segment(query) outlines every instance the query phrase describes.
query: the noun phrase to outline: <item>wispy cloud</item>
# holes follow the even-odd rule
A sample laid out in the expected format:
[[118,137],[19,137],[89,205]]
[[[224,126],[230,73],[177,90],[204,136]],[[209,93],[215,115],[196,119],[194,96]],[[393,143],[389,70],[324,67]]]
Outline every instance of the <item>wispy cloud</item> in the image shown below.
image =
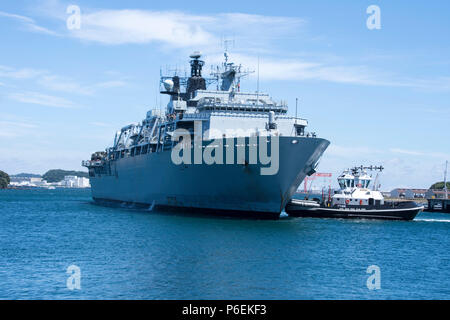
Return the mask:
[[8,115],[1,115],[2,118],[6,118],[8,120],[0,120],[0,137],[6,138],[9,137],[15,137],[29,135],[31,129],[37,128],[37,125],[26,120],[8,119]]
[[72,93],[83,94],[88,95],[94,92],[93,88],[88,86],[83,86],[76,82],[72,80],[67,78],[54,75],[48,75],[40,78],[38,81],[39,84],[48,89],[55,91],[67,92]]
[[112,88],[123,87],[127,85],[127,82],[119,80],[114,80],[116,81],[108,81],[102,82],[95,84],[96,87],[101,88]]
[[90,124],[97,127],[110,127],[110,124],[109,124],[102,122],[91,122]]
[[[114,10],[108,9],[90,8],[84,5],[81,9],[81,28],[70,30],[64,29],[59,31],[67,36],[74,37],[84,41],[95,42],[108,45],[157,43],[175,48],[190,48],[208,45],[220,46],[222,36],[232,36],[236,39],[245,39],[247,46],[251,43],[255,44],[289,36],[298,38],[307,20],[295,17],[259,15],[236,12],[228,13],[204,14],[195,14],[172,10],[161,10],[123,9]],[[39,7],[35,7],[34,12],[45,17],[60,20],[64,25],[68,16],[65,11],[68,4],[57,0],[47,0],[40,3]]]
[[286,33],[295,34],[304,23],[303,19],[287,17],[277,17],[237,13],[233,13],[209,15],[197,15],[174,11],[126,10],[93,10],[85,9],[82,14],[82,25],[80,29],[71,30],[66,34],[83,40],[112,45],[134,43],[138,44],[156,42],[178,48],[182,47],[189,48],[213,44],[220,45],[221,34],[239,34],[238,38],[257,40],[279,37]]
[[[189,50],[200,47],[219,48],[224,35],[233,35],[233,38],[245,44],[245,53],[236,56],[236,60],[256,70],[257,56],[249,53],[256,51],[265,55],[260,60],[260,80],[278,80],[323,81],[335,83],[374,86],[401,87],[427,90],[450,91],[450,77],[443,76],[430,79],[403,77],[384,70],[378,70],[369,65],[350,63],[340,63],[319,59],[283,58],[282,54],[270,59],[270,51],[275,51],[274,42],[284,38],[301,38],[308,20],[302,18],[285,16],[271,16],[241,13],[237,12],[206,15],[198,15],[175,11],[133,10],[129,9],[115,10],[95,9],[83,7],[81,13],[81,29],[67,30],[64,23],[67,18],[62,2],[56,1],[48,1],[42,5],[39,11],[48,17],[58,19],[64,27],[59,34],[85,41],[108,45],[139,44],[155,43],[163,47]],[[86,93],[93,89],[77,87],[67,84],[50,84],[54,88],[58,88],[62,91],[73,90]],[[3,12],[3,15],[20,21],[31,26],[36,26],[32,18]],[[112,87],[124,85],[117,83],[105,83],[105,87]]]
[[19,93],[12,93],[8,95],[9,99],[19,102],[23,103],[40,105],[48,107],[63,108],[73,108],[77,105],[71,101],[64,98],[59,97],[50,95],[43,94],[38,92],[21,92]]
[[410,150],[398,148],[392,148],[388,150],[393,153],[414,156],[427,157],[431,157],[445,159],[450,159],[450,153],[434,152],[420,151],[414,150]]
[[382,190],[388,191],[397,187],[420,188],[427,188],[433,183],[440,179],[443,172],[442,166],[446,159],[450,159],[450,154],[395,148],[378,149],[366,146],[350,145],[332,145],[326,150],[325,155],[320,164],[319,170],[325,172],[331,172],[335,175],[341,174],[343,169],[357,165],[382,165],[386,168],[381,176]]
[[[365,65],[351,65],[345,64],[339,65],[337,61],[317,60],[308,60],[300,58],[292,59],[288,59],[281,57],[274,58],[269,56],[264,56],[260,57],[243,53],[232,54],[233,60],[240,63],[253,70],[259,69],[259,75],[262,80],[273,80],[282,81],[286,80],[309,81],[323,81],[335,83],[371,86],[404,87],[434,91],[450,91],[450,77],[441,77],[434,79],[421,79],[402,77],[391,72],[380,71]],[[212,54],[211,58],[216,63],[221,62],[222,57],[218,54]]]
[[46,71],[33,69],[25,68],[20,69],[16,69],[6,66],[4,66],[0,65],[0,78],[19,79],[27,79],[36,78],[36,77],[46,73]]
[[2,17],[12,19],[17,21],[23,24],[29,31],[47,34],[50,35],[56,36],[58,35],[56,32],[41,26],[37,25],[34,19],[24,16],[16,14],[0,11],[0,17]]
[[23,68],[19,69],[0,65],[0,78],[16,80],[34,80],[37,84],[46,89],[53,91],[84,95],[91,95],[100,89],[116,88],[125,86],[129,84],[123,80],[111,80],[87,84],[82,84],[68,77],[56,75],[46,70],[39,70],[28,68]]
[[326,152],[329,155],[341,157],[348,157],[356,154],[360,156],[372,156],[377,154],[381,154],[385,151],[381,150],[379,150],[366,146],[342,146],[334,144],[330,145]]
[[108,44],[145,43],[156,41],[169,44],[176,47],[183,47],[195,45],[205,44],[213,40],[213,36],[200,26],[210,18],[200,16],[190,15],[178,12],[162,12],[135,10],[102,10],[89,13],[83,13],[82,26],[79,30],[72,30],[69,34],[80,39]]

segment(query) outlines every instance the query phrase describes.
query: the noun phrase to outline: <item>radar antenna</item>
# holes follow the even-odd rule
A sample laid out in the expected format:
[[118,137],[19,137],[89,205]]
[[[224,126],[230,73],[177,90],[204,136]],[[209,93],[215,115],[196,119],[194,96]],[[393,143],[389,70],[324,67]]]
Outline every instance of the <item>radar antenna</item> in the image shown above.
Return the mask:
[[382,172],[384,169],[384,167],[382,165],[378,166],[372,166],[374,165],[368,166],[364,166],[362,165],[358,167],[354,167],[349,170],[353,173],[351,174],[357,174],[355,173],[361,172],[365,170],[374,171],[378,171]]
[[211,70],[211,74],[216,80],[218,84],[218,90],[220,81],[221,79],[220,90],[223,91],[234,91],[236,88],[239,93],[240,89],[240,82],[241,78],[248,75],[255,71],[245,70],[241,70],[243,69],[241,65],[236,65],[232,62],[228,62],[229,60],[228,48],[228,44],[232,42],[234,43],[234,40],[224,40],[224,61],[222,64],[222,68],[217,67],[217,71]]

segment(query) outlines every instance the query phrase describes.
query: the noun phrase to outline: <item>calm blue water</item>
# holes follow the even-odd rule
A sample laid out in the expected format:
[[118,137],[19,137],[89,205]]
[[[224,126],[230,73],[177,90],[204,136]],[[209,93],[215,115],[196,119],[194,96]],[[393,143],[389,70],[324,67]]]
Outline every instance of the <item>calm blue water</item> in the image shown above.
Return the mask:
[[[0,299],[124,299],[394,299],[421,299],[450,298],[450,215],[423,213],[412,222],[360,221],[291,218],[285,217],[277,221],[267,221],[164,214],[135,209],[102,207],[92,204],[89,190],[5,190],[0,192]],[[66,288],[66,268],[73,263],[81,268],[81,289],[72,291]],[[378,265],[381,271],[381,289],[370,291],[366,285],[367,276],[366,270],[369,265]]]

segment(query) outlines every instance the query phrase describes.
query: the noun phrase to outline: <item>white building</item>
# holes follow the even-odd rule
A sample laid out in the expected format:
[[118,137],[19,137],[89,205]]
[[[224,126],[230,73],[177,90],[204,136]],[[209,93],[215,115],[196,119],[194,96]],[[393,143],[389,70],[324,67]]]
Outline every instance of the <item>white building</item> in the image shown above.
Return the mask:
[[9,185],[12,187],[24,187],[29,188],[42,187],[44,188],[49,186],[49,185],[46,180],[41,179],[43,178],[37,177],[12,177]]
[[391,197],[394,198],[417,199],[418,198],[425,198],[427,193],[428,189],[412,189],[400,188],[396,188],[390,192]]
[[64,187],[71,188],[89,188],[90,186],[89,179],[84,177],[72,176],[65,176],[63,182],[62,180],[62,184]]

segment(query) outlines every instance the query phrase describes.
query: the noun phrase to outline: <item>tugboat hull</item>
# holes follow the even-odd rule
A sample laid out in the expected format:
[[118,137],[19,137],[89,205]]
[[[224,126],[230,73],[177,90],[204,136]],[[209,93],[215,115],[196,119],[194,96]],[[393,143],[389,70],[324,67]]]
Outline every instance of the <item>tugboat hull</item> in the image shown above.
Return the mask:
[[328,218],[353,219],[368,219],[391,220],[413,220],[424,208],[423,206],[419,206],[413,202],[409,202],[391,203],[376,207],[376,206],[369,207],[357,206],[351,206],[344,208],[337,208],[333,207],[331,208],[322,206],[314,207],[310,207],[293,202],[290,202],[286,207],[285,211],[291,216],[296,217]]

